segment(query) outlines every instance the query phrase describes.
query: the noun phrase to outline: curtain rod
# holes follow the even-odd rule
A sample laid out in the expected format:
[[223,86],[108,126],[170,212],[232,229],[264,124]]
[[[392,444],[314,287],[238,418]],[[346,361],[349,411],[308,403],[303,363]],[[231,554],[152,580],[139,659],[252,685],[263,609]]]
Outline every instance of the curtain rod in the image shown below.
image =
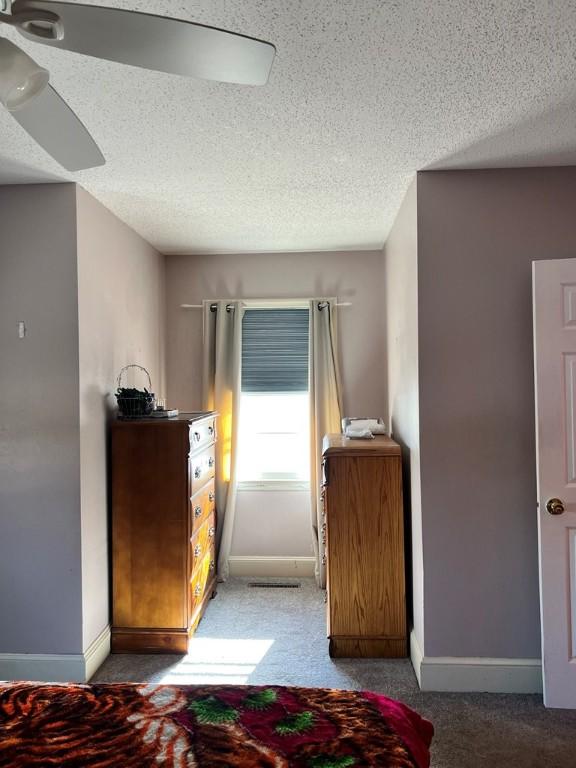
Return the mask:
[[[289,304],[293,301],[295,302],[310,301],[313,299],[286,299],[272,300],[269,299],[265,300],[261,300],[262,303],[278,301],[284,304]],[[183,309],[202,309],[204,304],[186,304],[184,303],[179,306]],[[348,307],[352,306],[352,302],[346,301],[348,302],[336,302],[335,307]],[[319,308],[322,309],[327,306],[327,301],[320,299],[319,302]],[[217,301],[214,301],[210,306],[211,311],[215,311],[217,306]],[[245,301],[258,303],[260,300],[251,299]],[[229,304],[226,309],[232,306]]]

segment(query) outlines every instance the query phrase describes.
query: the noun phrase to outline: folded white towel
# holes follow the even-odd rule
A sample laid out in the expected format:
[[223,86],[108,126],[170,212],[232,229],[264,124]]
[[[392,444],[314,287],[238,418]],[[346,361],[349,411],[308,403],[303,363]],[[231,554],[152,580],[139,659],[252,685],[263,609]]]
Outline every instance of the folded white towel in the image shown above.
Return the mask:
[[345,431],[345,435],[347,438],[360,439],[374,439],[374,435],[372,433],[369,429],[358,429],[348,426]]
[[375,434],[387,435],[387,432],[386,427],[383,423],[372,428],[371,427],[371,431]]
[[366,429],[370,430],[374,434],[386,434],[386,429],[385,425],[378,421],[378,419],[352,419],[349,426],[354,429]]

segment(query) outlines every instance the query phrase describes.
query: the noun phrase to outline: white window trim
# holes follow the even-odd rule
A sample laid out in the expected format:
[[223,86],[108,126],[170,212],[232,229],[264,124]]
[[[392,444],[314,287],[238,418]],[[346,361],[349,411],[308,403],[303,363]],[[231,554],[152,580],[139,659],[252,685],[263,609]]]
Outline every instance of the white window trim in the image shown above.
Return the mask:
[[305,299],[243,299],[242,303],[245,308],[250,309],[309,309],[309,301]]
[[293,491],[310,492],[310,482],[306,481],[290,480],[257,480],[253,481],[239,481],[236,489],[240,492],[280,492]]

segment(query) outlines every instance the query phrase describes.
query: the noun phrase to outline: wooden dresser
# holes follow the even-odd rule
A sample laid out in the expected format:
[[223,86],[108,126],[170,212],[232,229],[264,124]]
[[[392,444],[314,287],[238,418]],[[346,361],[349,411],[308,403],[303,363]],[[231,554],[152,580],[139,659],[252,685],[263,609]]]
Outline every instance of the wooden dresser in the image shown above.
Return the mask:
[[401,454],[400,446],[388,437],[379,436],[372,440],[350,440],[339,434],[324,437],[323,454],[323,529],[326,544],[329,653],[334,657],[403,657],[407,655],[407,644]]
[[216,521],[214,478],[215,469],[216,413],[183,413],[174,419],[117,420],[112,427],[112,559],[113,605],[112,652],[163,652],[186,653],[189,639],[200,620],[208,600],[214,593],[216,573],[215,541]]

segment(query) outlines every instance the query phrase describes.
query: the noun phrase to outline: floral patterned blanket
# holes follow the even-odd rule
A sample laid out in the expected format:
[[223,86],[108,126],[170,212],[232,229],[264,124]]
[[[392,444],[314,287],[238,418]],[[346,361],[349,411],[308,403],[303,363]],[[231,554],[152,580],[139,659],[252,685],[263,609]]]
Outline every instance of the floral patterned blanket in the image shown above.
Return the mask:
[[366,692],[271,686],[193,686],[118,684],[74,685],[70,684],[0,683],[0,767],[5,768],[50,768],[216,768],[236,766],[246,768],[428,768],[428,750],[433,732],[432,725],[406,706],[385,697]]

